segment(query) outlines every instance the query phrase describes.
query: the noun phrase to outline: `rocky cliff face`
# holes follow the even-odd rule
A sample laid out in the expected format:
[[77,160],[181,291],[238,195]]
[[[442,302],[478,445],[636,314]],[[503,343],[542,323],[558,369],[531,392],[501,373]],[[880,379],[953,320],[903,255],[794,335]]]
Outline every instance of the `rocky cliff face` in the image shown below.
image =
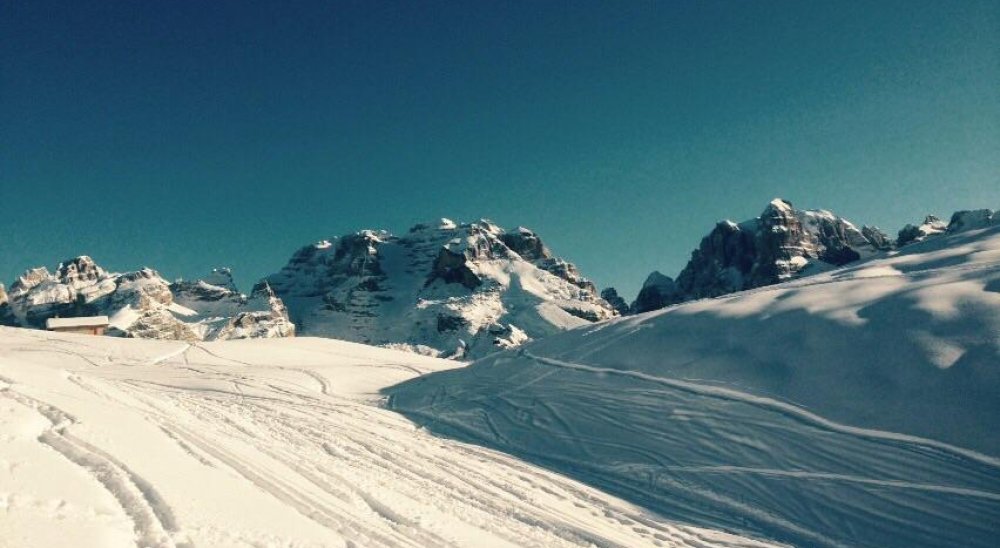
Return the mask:
[[676,280],[683,300],[721,295],[780,282],[799,275],[807,270],[818,271],[845,264],[887,248],[888,237],[873,227],[856,228],[852,223],[825,210],[797,210],[787,201],[776,199],[770,203],[759,217],[738,224],[731,221],[720,222],[692,254],[691,260]]
[[683,301],[684,297],[674,280],[658,271],[654,271],[646,279],[636,299],[628,310],[633,313],[640,313],[662,308]]
[[631,308],[631,312],[643,312],[692,299],[723,295],[747,289],[778,283],[804,274],[821,271],[848,263],[890,248],[891,240],[879,228],[866,226],[859,229],[848,221],[826,210],[798,210],[785,200],[775,199],[765,209],[760,216],[740,223],[727,220],[718,223],[693,252],[690,260],[675,280],[656,272],[650,275]]
[[14,318],[9,303],[9,299],[5,288],[3,284],[0,284],[0,325],[14,325]]
[[481,356],[501,348],[516,346],[529,339],[616,315],[612,306],[598,296],[596,289],[572,264],[553,255],[534,232],[524,228],[508,232],[488,221],[460,224],[444,219],[436,223],[419,224],[403,235],[368,230],[307,246],[297,251],[282,270],[266,279],[286,305],[302,334],[333,337],[365,343],[396,346],[430,354],[462,358]]
[[896,245],[901,247],[913,243],[922,241],[930,237],[942,234],[947,231],[948,225],[934,215],[928,215],[920,225],[909,224],[899,231],[897,235]]
[[895,241],[877,227],[864,226],[860,229],[850,222],[826,210],[798,210],[785,200],[775,199],[765,209],[760,216],[740,223],[722,221],[703,239],[676,281],[657,272],[650,275],[630,309],[631,313],[641,313],[692,299],[720,296],[739,291],[778,283],[798,277],[813,274],[942,234],[1000,225],[1000,213],[987,209],[955,212],[948,224],[931,214],[919,225],[908,225],[900,231]]
[[[48,318],[107,315],[111,322],[109,333],[129,337],[190,340],[209,340],[247,336],[289,336],[295,331],[279,299],[270,294],[277,302],[270,302],[267,295],[249,299],[235,291],[229,271],[214,271],[208,279],[221,285],[214,285],[205,281],[168,283],[154,270],[146,268],[127,273],[109,273],[87,256],[81,256],[62,262],[52,274],[44,267],[28,270],[12,284],[10,292],[0,295],[0,320],[3,324],[42,329]],[[238,321],[240,329],[229,326]]]
[[629,313],[629,305],[625,299],[620,296],[615,288],[609,287],[601,292],[601,298],[605,300],[619,315],[625,315]]

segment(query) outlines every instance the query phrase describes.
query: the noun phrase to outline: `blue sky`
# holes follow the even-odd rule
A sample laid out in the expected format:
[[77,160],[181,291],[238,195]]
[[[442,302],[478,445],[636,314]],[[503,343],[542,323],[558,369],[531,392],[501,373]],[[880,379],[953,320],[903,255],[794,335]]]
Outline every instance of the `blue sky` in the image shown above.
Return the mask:
[[601,286],[615,285],[630,299],[649,270],[676,275],[701,237],[721,218],[745,219],[757,214],[775,195],[894,231],[930,211],[945,215],[958,208],[1000,207],[1000,3],[971,1],[514,2],[73,2],[4,1],[0,7],[0,280],[8,284],[23,269],[86,253],[116,271],[153,266],[169,278],[194,277],[214,266],[232,266],[242,287],[281,267],[295,249],[312,241],[369,227],[402,232],[418,221],[446,217],[464,221],[487,217],[505,226],[527,225]]

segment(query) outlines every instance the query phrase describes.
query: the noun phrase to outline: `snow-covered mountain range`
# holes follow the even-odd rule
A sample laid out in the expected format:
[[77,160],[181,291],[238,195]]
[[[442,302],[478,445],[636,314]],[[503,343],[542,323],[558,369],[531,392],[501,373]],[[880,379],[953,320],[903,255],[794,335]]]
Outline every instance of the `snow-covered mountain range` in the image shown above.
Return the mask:
[[600,292],[573,264],[554,255],[536,233],[523,227],[508,231],[488,221],[456,223],[446,219],[418,225],[402,235],[368,229],[308,245],[295,252],[285,267],[256,285],[248,298],[237,290],[228,269],[217,269],[204,279],[169,283],[151,268],[120,274],[107,272],[85,255],[62,262],[53,274],[43,267],[29,270],[5,290],[0,285],[0,324],[42,328],[47,317],[102,314],[112,316],[113,333],[136,337],[196,340],[254,337],[282,337],[297,333],[393,347],[441,357],[472,359],[572,328],[626,314],[642,313],[673,304],[776,284],[824,272],[931,238],[1000,223],[1000,215],[988,209],[956,212],[948,224],[931,215],[918,225],[907,225],[893,239],[876,227],[858,226],[828,211],[796,209],[786,200],[774,199],[759,216],[743,222],[721,221],[705,236],[676,280],[657,271],[649,275],[631,306],[612,287]]
[[639,313],[690,300],[724,295],[748,289],[771,285],[822,272],[871,257],[875,254],[918,242],[930,237],[1000,223],[1000,215],[988,209],[956,212],[948,224],[930,214],[921,225],[906,225],[894,240],[876,226],[859,227],[827,210],[800,210],[784,199],[774,199],[758,217],[739,223],[728,220],[719,222],[692,253],[691,259],[675,279],[656,271],[648,276],[630,309],[631,313]]
[[54,274],[44,267],[28,270],[5,291],[0,285],[0,324],[43,329],[48,318],[106,315],[110,318],[110,334],[142,338],[188,340],[220,340],[240,338],[293,336],[294,328],[281,301],[265,282],[257,284],[249,297],[237,292],[228,269],[215,270],[204,280],[169,283],[154,270],[148,268],[126,273],[109,273],[86,255],[59,263]]
[[298,250],[281,271],[266,278],[287,307],[301,334],[404,348],[432,355],[472,359],[559,331],[614,317],[618,312],[599,295],[594,285],[580,274],[573,264],[553,255],[537,234],[523,227],[509,232],[486,220],[460,224],[445,219],[415,226],[403,235],[368,230],[315,243]]

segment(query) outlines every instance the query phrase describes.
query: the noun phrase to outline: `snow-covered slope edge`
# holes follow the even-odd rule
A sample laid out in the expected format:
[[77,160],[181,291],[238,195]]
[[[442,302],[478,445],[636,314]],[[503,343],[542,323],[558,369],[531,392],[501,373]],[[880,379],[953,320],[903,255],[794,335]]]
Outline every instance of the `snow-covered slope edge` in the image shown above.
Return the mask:
[[706,529],[677,525],[577,482],[490,450],[432,437],[402,417],[379,406],[379,389],[426,372],[456,367],[459,363],[344,342],[306,338],[187,343],[56,334],[22,329],[0,329],[0,546],[33,547],[84,546],[485,546],[758,546],[762,544]]
[[874,259],[807,278],[714,299],[706,299],[556,335],[524,347],[522,351],[491,356],[464,369],[420,378],[389,390],[392,406],[436,431],[495,447],[569,474],[672,517],[699,524],[810,546],[992,546],[1000,533],[1000,349],[1000,226],[929,238]]
[[301,334],[404,348],[427,354],[468,359],[517,346],[529,340],[615,316],[615,309],[598,295],[596,288],[572,264],[554,255],[535,233],[522,227],[509,232],[486,220],[461,225],[444,218],[436,223],[418,224],[402,235],[367,230],[306,246],[297,251],[281,271],[266,278],[284,301]]

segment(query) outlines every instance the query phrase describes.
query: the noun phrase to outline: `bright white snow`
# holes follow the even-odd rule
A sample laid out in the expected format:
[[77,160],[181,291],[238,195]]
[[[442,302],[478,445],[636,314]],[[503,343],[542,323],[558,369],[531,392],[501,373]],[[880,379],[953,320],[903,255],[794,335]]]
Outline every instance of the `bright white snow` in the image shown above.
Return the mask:
[[1000,231],[1000,227],[929,239],[891,254],[793,282],[695,302],[573,330],[474,363],[467,368],[430,375],[388,390],[392,406],[437,432],[500,449],[567,474],[681,521],[808,546],[995,546],[1000,535]]
[[380,389],[427,372],[459,367],[459,363],[337,341],[304,338],[187,344],[176,342],[106,338],[0,328],[0,546],[357,546],[659,546],[760,545],[727,534],[677,524],[570,479],[488,449],[435,437],[381,406]]

